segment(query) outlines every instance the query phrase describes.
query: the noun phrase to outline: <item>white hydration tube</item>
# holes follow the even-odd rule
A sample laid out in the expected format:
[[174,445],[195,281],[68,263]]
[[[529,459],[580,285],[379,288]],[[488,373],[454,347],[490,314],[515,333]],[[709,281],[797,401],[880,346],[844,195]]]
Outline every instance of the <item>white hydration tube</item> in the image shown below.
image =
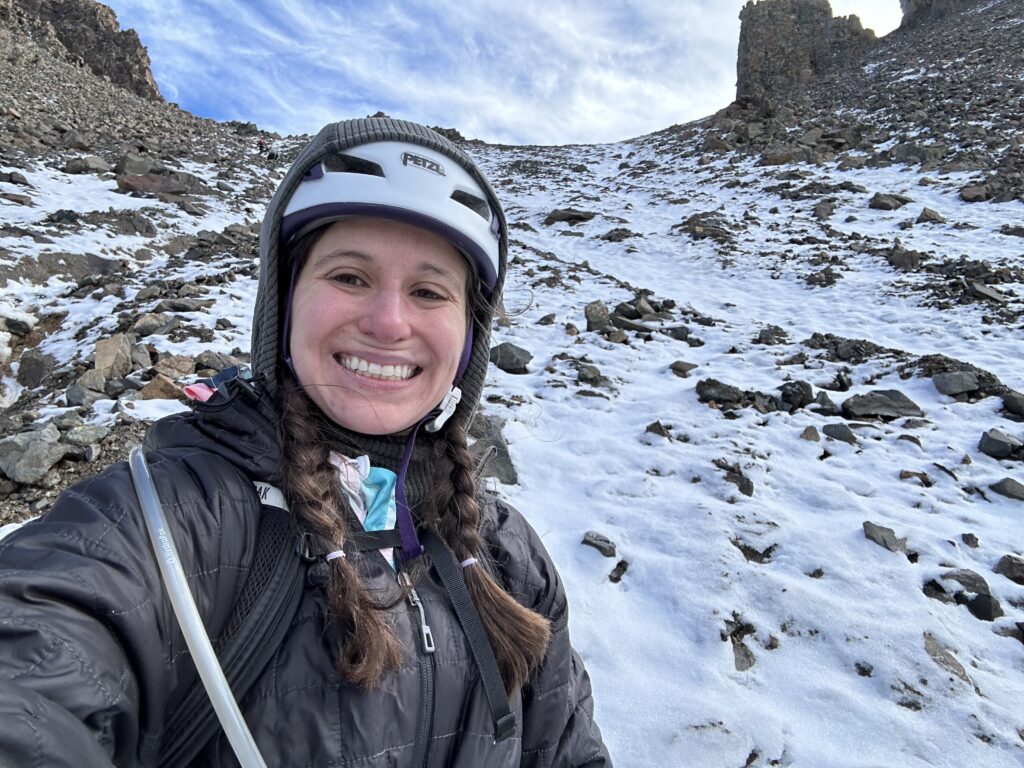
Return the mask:
[[136,445],[130,452],[129,463],[133,481],[163,580],[186,642],[222,727],[242,768],[267,768],[265,763],[243,718],[211,644],[190,590],[161,504],[141,447]]

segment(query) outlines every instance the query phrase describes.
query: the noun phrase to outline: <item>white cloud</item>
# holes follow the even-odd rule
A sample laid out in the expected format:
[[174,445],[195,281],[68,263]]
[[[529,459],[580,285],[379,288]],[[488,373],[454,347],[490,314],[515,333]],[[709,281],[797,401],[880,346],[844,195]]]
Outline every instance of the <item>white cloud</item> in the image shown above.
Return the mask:
[[[627,138],[705,116],[727,105],[733,98],[741,0],[678,0],[669,4],[658,0],[483,0],[441,3],[411,0],[373,3],[302,0],[262,3],[239,0],[117,0],[111,3],[124,25],[136,28],[150,52],[154,73],[166,97],[203,116],[254,121],[262,127],[284,133],[315,132],[323,122],[380,111],[430,124],[459,128],[466,136],[515,143],[590,143]],[[858,13],[867,27],[897,6],[896,0],[857,3],[833,1],[837,14]]]
[[857,15],[865,28],[873,29],[878,36],[883,36],[899,26],[902,16],[899,0],[830,0],[834,15],[839,16]]

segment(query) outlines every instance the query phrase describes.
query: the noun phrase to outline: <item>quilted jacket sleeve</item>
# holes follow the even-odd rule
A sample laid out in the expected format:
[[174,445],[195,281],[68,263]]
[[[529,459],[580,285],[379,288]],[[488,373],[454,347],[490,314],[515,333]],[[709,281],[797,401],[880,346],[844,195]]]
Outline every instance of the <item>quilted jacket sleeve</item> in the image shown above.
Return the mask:
[[[168,697],[182,677],[195,672],[166,598],[125,464],[120,464],[62,494],[49,512],[0,541],[0,724],[0,765],[24,768],[138,766],[154,764]],[[232,507],[218,490],[210,507],[195,492],[201,480],[184,465],[157,459],[153,470],[187,574],[198,596],[199,606],[210,626],[221,619],[212,605],[229,605],[238,583],[238,556],[220,535],[224,510]]]
[[594,718],[594,707],[589,677],[582,660],[571,645],[568,626],[568,604],[563,584],[551,559],[535,531],[518,512],[501,501],[496,501],[496,529],[493,535],[501,544],[499,549],[509,554],[506,561],[497,563],[512,594],[551,621],[552,637],[545,659],[523,690],[523,768],[611,768],[612,762]]

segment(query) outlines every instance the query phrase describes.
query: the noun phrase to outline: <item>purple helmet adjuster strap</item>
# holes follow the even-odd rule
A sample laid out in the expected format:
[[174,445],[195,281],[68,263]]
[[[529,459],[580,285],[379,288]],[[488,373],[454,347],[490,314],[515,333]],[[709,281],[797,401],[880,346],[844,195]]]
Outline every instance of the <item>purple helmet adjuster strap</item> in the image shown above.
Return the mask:
[[[405,491],[405,479],[413,451],[416,437],[421,427],[427,425],[428,431],[437,431],[451,415],[461,396],[461,391],[456,386],[464,374],[469,362],[474,338],[471,321],[467,329],[467,336],[459,366],[452,388],[439,407],[432,411],[413,427],[409,434],[397,477],[395,493],[396,501],[397,523],[402,544],[402,558],[407,561],[419,556],[424,551],[419,541]],[[444,416],[441,424],[436,424],[439,416]],[[449,406],[451,400],[455,403]],[[435,424],[434,430],[430,427]]]

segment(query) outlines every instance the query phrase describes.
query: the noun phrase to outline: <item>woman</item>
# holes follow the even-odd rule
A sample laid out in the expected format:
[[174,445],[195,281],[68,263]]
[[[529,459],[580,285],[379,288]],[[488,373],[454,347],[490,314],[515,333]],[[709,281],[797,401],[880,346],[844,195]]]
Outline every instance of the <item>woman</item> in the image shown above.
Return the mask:
[[[568,640],[565,591],[538,536],[516,511],[478,492],[465,434],[480,397],[487,365],[489,328],[504,277],[508,240],[503,213],[486,179],[465,153],[426,127],[386,118],[329,124],[301,153],[271,202],[261,232],[261,274],[253,324],[252,375],[191,388],[200,400],[190,413],[156,422],[147,436],[148,465],[206,630],[213,639],[224,636],[255,579],[270,567],[256,557],[265,502],[280,492],[309,565],[294,614],[238,704],[268,766],[607,766],[611,763],[594,721],[588,676]],[[0,542],[0,764],[24,766],[157,765],[168,744],[168,727],[196,671],[165,593],[129,471],[120,463],[64,493],[50,512]],[[194,738],[185,765],[237,765],[227,738],[219,730],[212,739]],[[451,560],[462,578],[442,580],[437,562]],[[487,695],[497,675],[507,697]],[[469,596],[456,615],[458,582]]]

